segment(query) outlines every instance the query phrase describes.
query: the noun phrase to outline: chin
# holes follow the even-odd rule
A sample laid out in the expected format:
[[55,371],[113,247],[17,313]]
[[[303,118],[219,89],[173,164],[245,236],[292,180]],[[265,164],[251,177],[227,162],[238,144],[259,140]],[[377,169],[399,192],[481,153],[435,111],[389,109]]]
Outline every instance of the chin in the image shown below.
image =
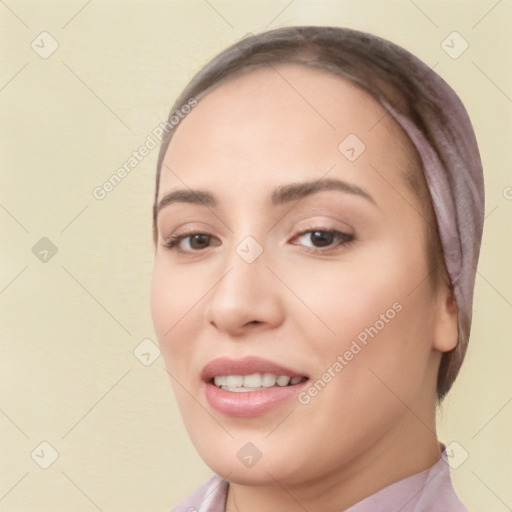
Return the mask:
[[[241,435],[223,441],[213,436],[200,435],[200,442],[194,442],[197,452],[205,463],[217,474],[228,481],[239,484],[259,486],[276,484],[276,480],[284,485],[294,485],[300,482],[304,476],[304,468],[308,466],[307,458],[298,450],[285,447],[289,453],[283,453],[282,444],[281,449],[261,436],[257,437]],[[292,445],[297,446],[297,442]]]

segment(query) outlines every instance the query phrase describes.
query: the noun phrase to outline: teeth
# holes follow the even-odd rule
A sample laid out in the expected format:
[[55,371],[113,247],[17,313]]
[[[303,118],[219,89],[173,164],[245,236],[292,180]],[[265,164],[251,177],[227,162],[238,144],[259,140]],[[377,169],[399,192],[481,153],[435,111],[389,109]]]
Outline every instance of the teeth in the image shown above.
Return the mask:
[[277,384],[282,387],[288,385],[290,381],[290,377],[286,376],[279,376],[277,379]]
[[245,388],[249,387],[253,388],[256,387],[260,387],[262,383],[262,379],[260,375],[258,374],[253,374],[251,375],[247,375],[243,377],[243,385]]
[[236,387],[222,386],[222,389],[232,392],[248,392],[253,391],[260,388],[254,388],[240,387]]
[[230,375],[226,377],[226,385],[229,387],[242,387],[243,385],[244,378],[243,376],[235,375]]
[[225,376],[217,376],[214,378],[214,382],[216,386],[223,386],[227,384],[227,377]]
[[263,388],[267,388],[277,386],[282,387],[297,384],[305,380],[305,377],[296,376],[292,378],[288,376],[284,375],[279,376],[271,373],[257,373],[245,376],[235,375],[220,375],[214,377],[214,383],[216,386],[229,391],[240,392],[251,391]]
[[269,373],[264,373],[262,377],[262,384],[260,384],[264,387],[271,387],[275,385],[277,379],[276,375]]

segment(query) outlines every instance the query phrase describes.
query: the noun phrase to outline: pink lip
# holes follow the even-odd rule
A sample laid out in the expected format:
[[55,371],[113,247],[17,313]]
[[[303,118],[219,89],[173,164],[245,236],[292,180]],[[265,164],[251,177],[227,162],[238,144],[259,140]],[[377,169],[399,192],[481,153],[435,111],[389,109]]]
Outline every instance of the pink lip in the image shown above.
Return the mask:
[[208,402],[217,411],[227,416],[238,417],[252,417],[261,415],[277,406],[288,399],[296,396],[308,382],[307,380],[298,384],[289,386],[265,388],[260,391],[240,392],[230,392],[217,387],[213,383],[213,378],[218,375],[248,375],[256,373],[272,373],[278,376],[285,375],[292,377],[297,376],[308,377],[304,374],[270,361],[251,356],[239,359],[219,358],[212,361],[203,368],[201,376],[205,386],[205,394]]

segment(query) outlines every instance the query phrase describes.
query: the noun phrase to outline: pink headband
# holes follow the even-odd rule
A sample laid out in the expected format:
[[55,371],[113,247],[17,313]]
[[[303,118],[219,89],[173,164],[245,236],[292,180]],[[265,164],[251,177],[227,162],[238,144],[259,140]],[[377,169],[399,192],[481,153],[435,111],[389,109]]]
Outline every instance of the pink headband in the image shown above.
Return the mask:
[[[482,237],[484,217],[484,188],[483,171],[476,138],[467,112],[460,99],[449,85],[437,74],[424,63],[410,54],[411,58],[424,76],[423,85],[446,116],[442,121],[433,115],[428,119],[437,152],[416,125],[392,106],[383,104],[390,113],[406,132],[418,151],[424,166],[424,173],[430,192],[437,221],[444,254],[445,263],[454,288],[454,292],[459,314],[459,325],[465,326],[468,334],[472,316],[473,292]],[[447,131],[451,135],[448,141]]]

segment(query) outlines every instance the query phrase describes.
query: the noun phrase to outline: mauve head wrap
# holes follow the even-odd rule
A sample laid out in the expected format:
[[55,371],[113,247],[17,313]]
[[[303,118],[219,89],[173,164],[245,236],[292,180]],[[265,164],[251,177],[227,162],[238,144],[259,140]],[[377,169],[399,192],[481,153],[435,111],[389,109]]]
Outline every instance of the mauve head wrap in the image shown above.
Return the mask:
[[466,352],[472,317],[473,293],[482,238],[485,204],[483,170],[476,137],[468,114],[458,95],[438,74],[413,55],[409,53],[409,59],[417,68],[417,72],[423,75],[423,93],[428,92],[445,114],[442,119],[434,115],[426,119],[434,144],[430,143],[419,128],[405,115],[386,101],[380,101],[406,132],[421,157],[425,177],[431,197],[443,250],[445,264],[452,284],[458,311],[459,341],[452,357],[450,372],[452,381],[458,373]]
[[[389,41],[370,34],[346,28],[304,26],[279,28],[245,38],[223,51],[198,72],[185,88],[171,110],[170,116],[191,98],[198,100],[205,94],[224,80],[257,67],[293,62],[329,71],[352,81],[368,92],[387,110],[406,132],[420,156],[436,219],[446,266],[453,288],[458,310],[458,343],[455,349],[443,355],[438,380],[438,394],[440,398],[448,391],[460,368],[466,351],[471,326],[473,293],[481,242],[484,217],[484,193],[483,172],[476,139],[469,117],[459,97],[445,81],[421,60],[403,48]],[[153,222],[154,236],[156,241],[156,201],[163,158],[173,133],[172,122],[163,139],[159,155]]]

